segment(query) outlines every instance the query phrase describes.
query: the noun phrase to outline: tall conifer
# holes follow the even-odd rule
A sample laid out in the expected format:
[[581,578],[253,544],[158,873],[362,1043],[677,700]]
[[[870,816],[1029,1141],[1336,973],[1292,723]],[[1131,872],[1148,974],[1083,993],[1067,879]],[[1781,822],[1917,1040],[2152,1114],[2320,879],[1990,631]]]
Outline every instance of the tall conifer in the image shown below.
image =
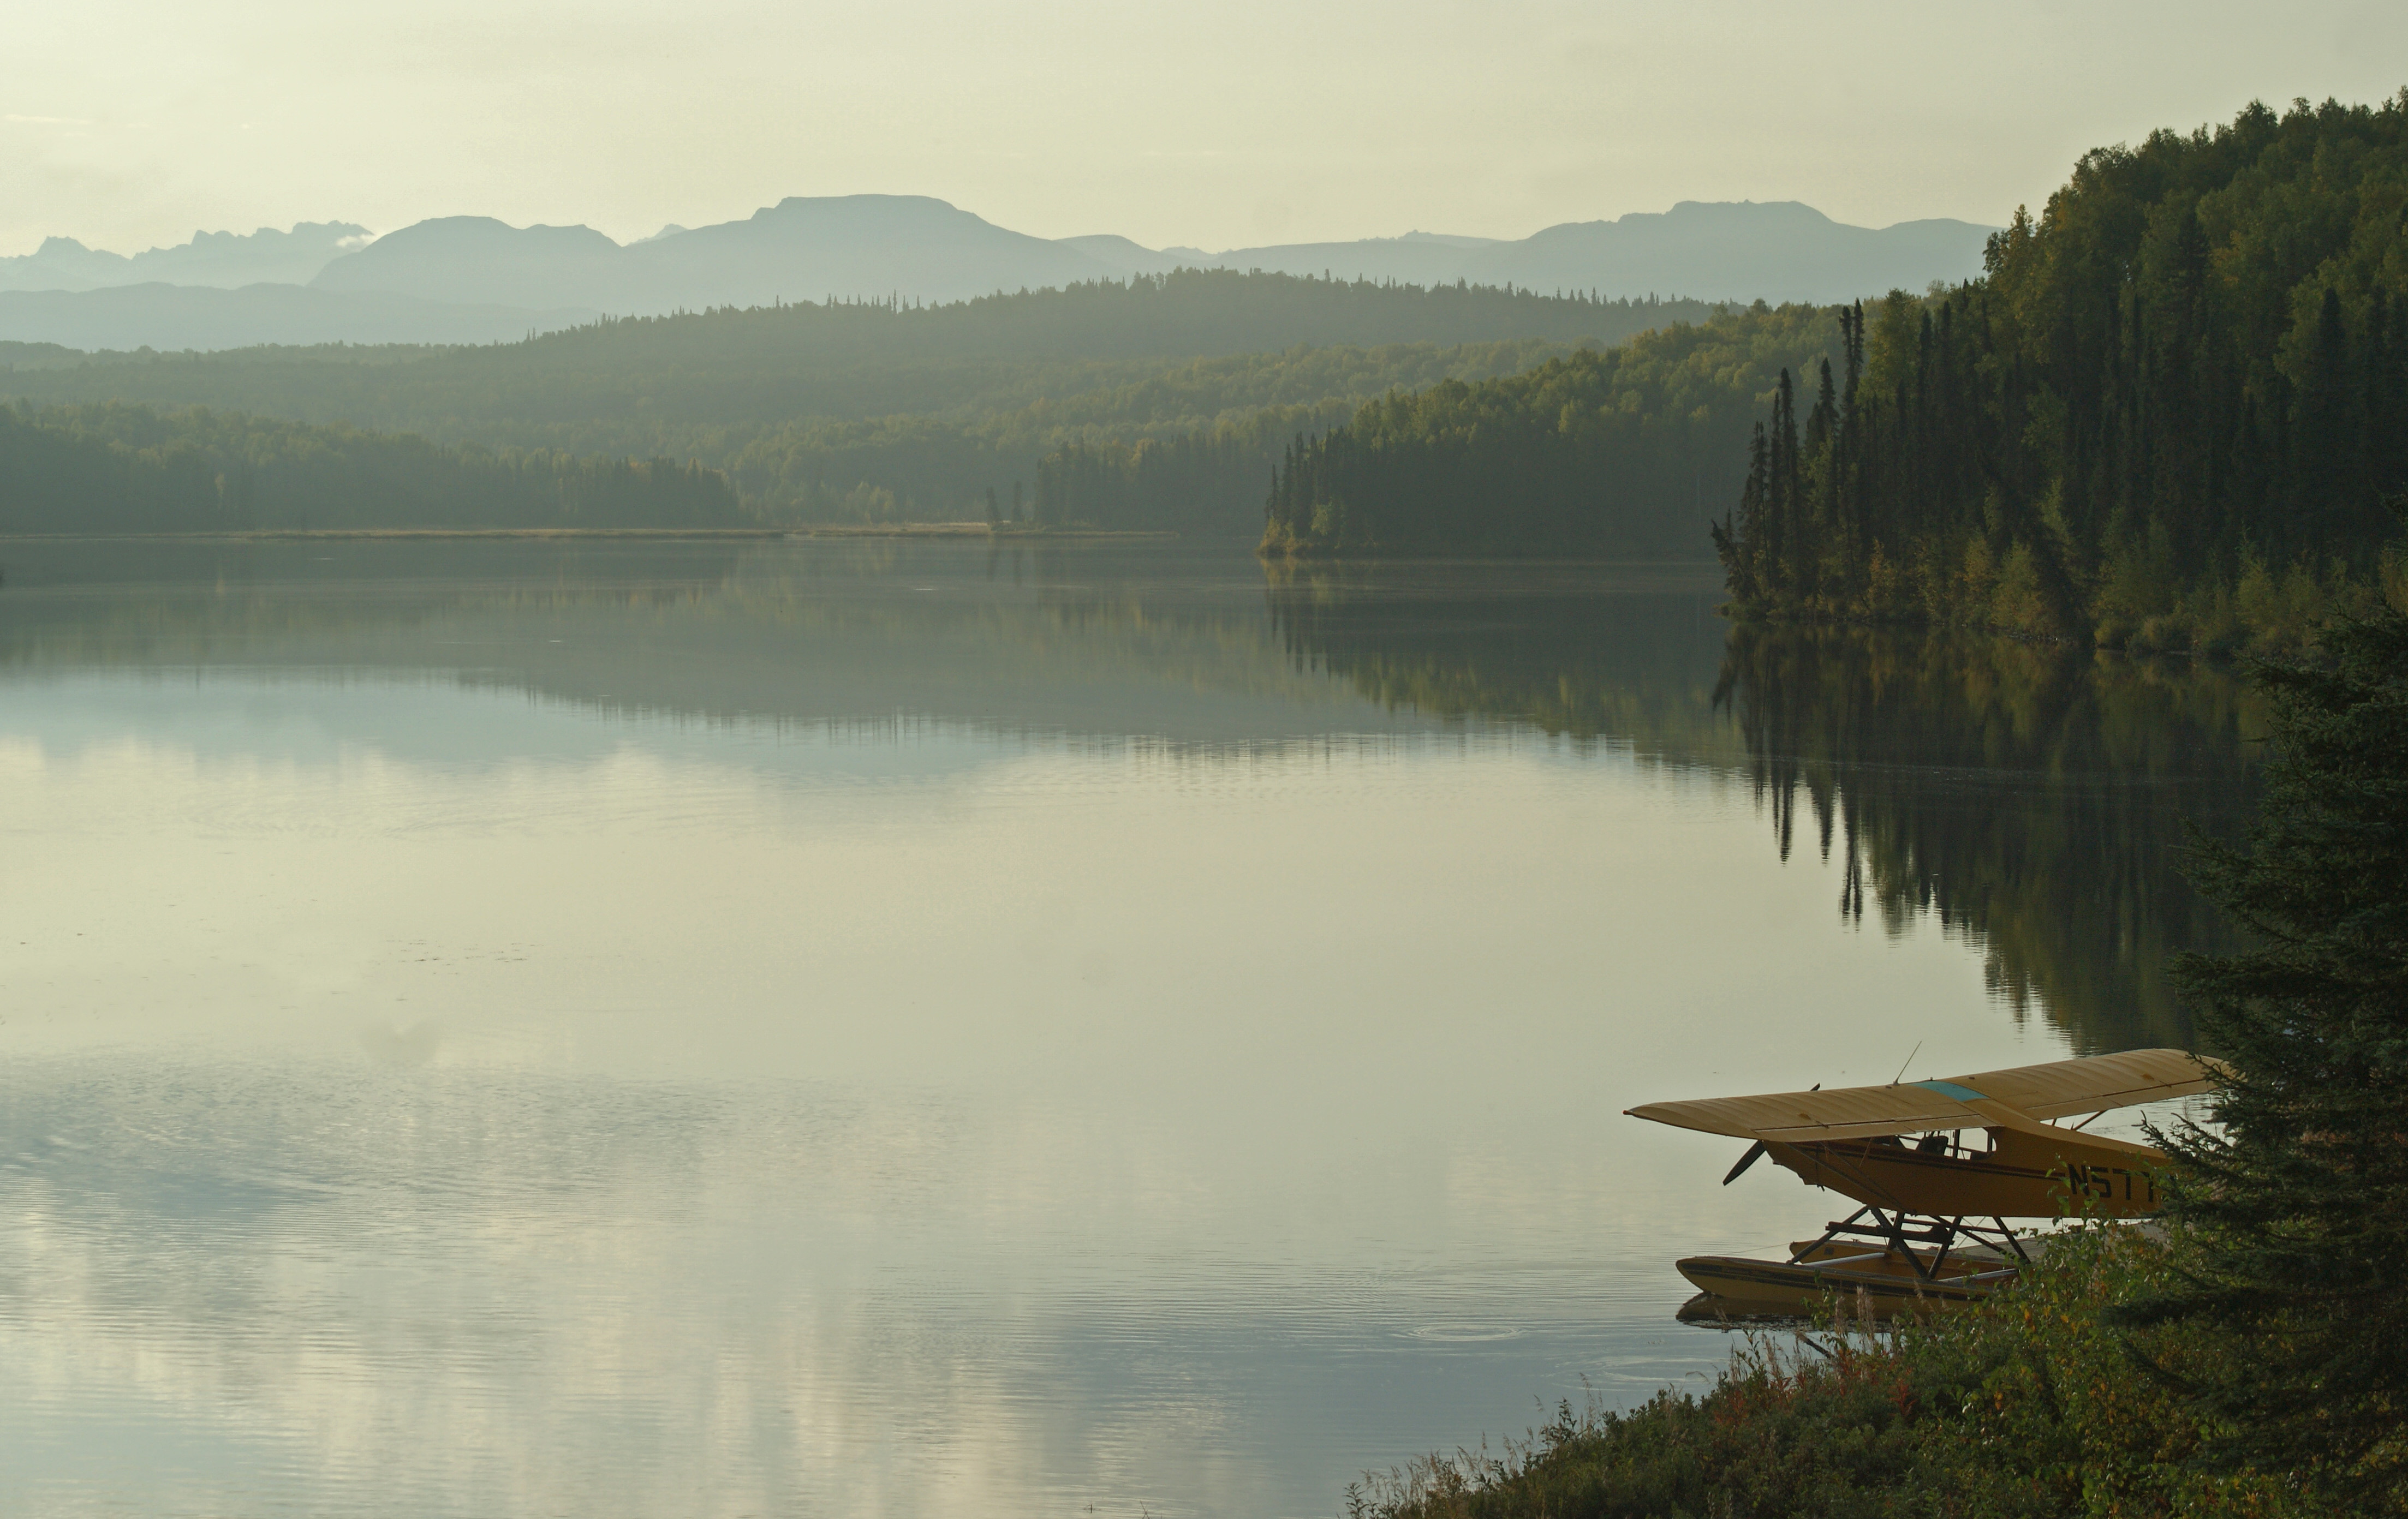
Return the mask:
[[2341,1485],[2408,1502],[2408,616],[2390,605],[2327,634],[2327,663],[2261,667],[2258,680],[2272,697],[2272,744],[2263,810],[2243,851],[2202,841],[2192,853],[2191,877],[2259,942],[2231,957],[2184,956],[2175,968],[2207,1043],[2231,1063],[2213,1099],[2221,1133],[2186,1125],[2167,1141],[2187,1170],[2172,1186],[2170,1211],[2197,1251],[2187,1290],[2128,1313],[2137,1323],[2187,1316],[2211,1322],[2244,1343],[2228,1377],[2193,1388],[2208,1410],[2237,1431],[2229,1454],[2295,1470],[2315,1456]]

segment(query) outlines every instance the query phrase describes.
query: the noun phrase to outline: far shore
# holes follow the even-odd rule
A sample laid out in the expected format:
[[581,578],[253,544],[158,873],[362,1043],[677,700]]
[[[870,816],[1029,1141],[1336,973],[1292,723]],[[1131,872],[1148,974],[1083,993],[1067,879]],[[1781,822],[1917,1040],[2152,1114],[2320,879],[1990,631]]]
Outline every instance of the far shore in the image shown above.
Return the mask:
[[776,527],[606,528],[575,527],[264,529],[222,531],[104,534],[0,534],[0,542],[125,540],[154,541],[208,541],[504,539],[652,540],[672,539],[912,538],[989,539],[997,542],[1029,540],[1176,540],[1176,532],[996,527],[982,523],[876,524],[807,524]]

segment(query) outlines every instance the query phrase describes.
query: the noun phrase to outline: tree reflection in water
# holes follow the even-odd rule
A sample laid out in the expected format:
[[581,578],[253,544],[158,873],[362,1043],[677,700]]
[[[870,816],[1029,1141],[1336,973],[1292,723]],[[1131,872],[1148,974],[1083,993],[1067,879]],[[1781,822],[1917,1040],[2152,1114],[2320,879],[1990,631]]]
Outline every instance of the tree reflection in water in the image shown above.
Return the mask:
[[2189,661],[2140,659],[1981,637],[1864,628],[1730,626],[1698,615],[1696,594],[1585,590],[1561,573],[1354,566],[1273,570],[1268,594],[1270,616],[1291,658],[1318,666],[1375,702],[1450,718],[1521,724],[1584,746],[1626,747],[1645,758],[1733,771],[1749,780],[1784,860],[1808,832],[1818,855],[1839,867],[1841,917],[1898,932],[1928,917],[1984,953],[1986,982],[2020,1022],[2037,1011],[2083,1052],[2191,1042],[2191,1027],[2164,974],[2172,951],[2229,948],[2232,935],[2178,874],[2186,824],[2231,832],[2253,805],[2257,705],[2233,673]]
[[2251,806],[2255,701],[2230,673],[2186,661],[2144,660],[1985,638],[1843,628],[1742,627],[1731,630],[1714,701],[1738,723],[1753,780],[1786,858],[1805,810],[1820,853],[1842,865],[1841,911],[1856,921],[1870,910],[1893,932],[1925,913],[1984,948],[1987,982],[2021,1019],[2037,1006],[2084,1051],[2190,1042],[2192,1030],[2164,975],[2173,950],[2229,948],[2230,933],[2176,869],[2186,822],[2216,832],[2231,830]]

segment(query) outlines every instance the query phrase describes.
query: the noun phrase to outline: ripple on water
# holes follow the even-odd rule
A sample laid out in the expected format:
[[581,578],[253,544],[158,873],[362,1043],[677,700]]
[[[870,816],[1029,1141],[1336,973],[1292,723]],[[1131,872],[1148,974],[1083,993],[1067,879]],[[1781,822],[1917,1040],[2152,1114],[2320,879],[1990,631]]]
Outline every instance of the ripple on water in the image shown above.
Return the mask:
[[1420,1326],[1405,1332],[1405,1338],[1423,1341],[1448,1344],[1466,1344],[1502,1341],[1522,1338],[1526,1331],[1514,1326],[1471,1323],[1441,1323]]

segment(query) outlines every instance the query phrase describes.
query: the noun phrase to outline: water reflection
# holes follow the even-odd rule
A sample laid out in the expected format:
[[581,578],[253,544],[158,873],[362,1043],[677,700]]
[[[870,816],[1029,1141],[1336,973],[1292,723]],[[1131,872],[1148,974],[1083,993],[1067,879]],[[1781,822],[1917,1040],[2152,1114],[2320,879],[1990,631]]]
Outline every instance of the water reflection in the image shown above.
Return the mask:
[[[2205,683],[1847,638],[1757,643],[1727,636],[1710,569],[1398,566],[1273,577],[1247,558],[1164,550],[999,553],[944,545],[398,544],[9,546],[0,609],[0,1510],[128,1512],[1329,1514],[1359,1469],[1527,1423],[1584,1379],[1617,1402],[1720,1363],[1719,1340],[1675,1326],[1677,1254],[1757,1250],[1821,1222],[1824,1206],[1766,1167],[1724,1191],[1725,1148],[1617,1116],[1633,1102],[1820,1080],[1885,1080],[1917,1043],[1934,1070],[1985,1069],[2113,1039],[2145,953],[2050,911],[2065,870],[2126,871],[2120,934],[2190,934],[2153,851],[2178,808],[2224,805],[2237,715]],[[2012,954],[2048,1016],[2003,1013],[1983,959]],[[1862,931],[1856,897],[1892,912],[1894,933]]]
[[1839,916],[1862,923],[1868,910],[1892,934],[1927,916],[1980,951],[1989,984],[2018,1020],[2037,1010],[2082,1052],[2191,1043],[2191,1028],[2163,973],[2174,950],[2229,950],[2232,935],[2175,868],[2186,824],[2229,834],[2253,805],[2255,701],[2229,671],[2186,660],[2149,660],[1962,635],[1862,629],[1741,626],[1715,639],[1715,668],[1689,627],[1700,609],[1641,595],[1601,598],[1561,570],[1413,568],[1389,566],[1271,571],[1270,614],[1294,657],[1330,670],[1383,709],[1523,723],[1584,745],[1619,745],[1678,763],[1742,768],[1785,862],[1806,828],[1818,857],[1840,866]]
[[1402,711],[1386,721],[1324,680],[1291,668],[1261,613],[1261,573],[1250,555],[1006,551],[889,542],[755,546],[690,543],[607,545],[506,541],[156,546],[19,545],[8,565],[12,594],[0,595],[0,665],[29,676],[107,667],[143,672],[232,670],[289,680],[408,679],[520,693],[620,716],[853,730],[868,739],[910,723],[958,732],[1061,736],[1186,747],[1277,743],[1300,736],[1430,731],[1439,724]]
[[1530,727],[1585,748],[1620,745],[1693,764],[1737,764],[1742,757],[1712,705],[1725,625],[1713,609],[1722,597],[1714,576],[1691,566],[1423,565],[1267,565],[1266,606],[1282,643],[1299,666],[1325,669],[1383,711],[1410,711],[1456,722],[1495,721]]
[[1917,914],[1932,914],[1984,950],[1987,980],[2020,1017],[2037,1006],[2085,1052],[2191,1044],[2191,1028],[2164,975],[2174,950],[2229,951],[2233,934],[2175,868],[2186,824],[2228,834],[2252,805],[2251,733],[2263,731],[2256,701],[2226,672],[2187,661],[2141,660],[1987,638],[1867,630],[1739,627],[1732,633],[1716,697],[1738,716],[1754,780],[1786,858],[1805,803],[1818,853],[1843,863],[1841,911],[1861,920],[1869,906],[1893,932]]

